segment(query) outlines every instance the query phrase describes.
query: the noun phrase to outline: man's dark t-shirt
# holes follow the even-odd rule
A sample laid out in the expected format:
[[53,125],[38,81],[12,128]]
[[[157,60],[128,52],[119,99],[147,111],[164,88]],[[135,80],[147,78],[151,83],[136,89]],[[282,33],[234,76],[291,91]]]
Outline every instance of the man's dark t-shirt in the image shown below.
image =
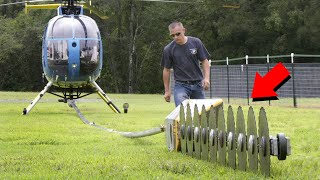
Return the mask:
[[169,69],[173,68],[174,72],[174,76],[175,80],[184,81],[194,81],[203,79],[203,75],[199,66],[199,62],[209,58],[210,55],[200,39],[193,37],[188,36],[188,39],[186,43],[182,45],[180,45],[173,41],[167,45],[164,49],[162,58],[161,65],[162,66]]

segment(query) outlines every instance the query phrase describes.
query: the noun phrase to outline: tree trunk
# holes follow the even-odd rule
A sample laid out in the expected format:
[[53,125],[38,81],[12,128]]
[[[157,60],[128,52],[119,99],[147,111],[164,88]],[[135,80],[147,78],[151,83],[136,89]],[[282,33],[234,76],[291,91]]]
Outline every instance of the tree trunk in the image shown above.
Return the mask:
[[128,93],[133,93],[134,91],[133,87],[134,77],[134,68],[135,66],[133,65],[134,61],[135,47],[135,33],[134,29],[135,15],[135,11],[136,11],[134,2],[131,0],[130,3],[131,9],[129,29],[130,36],[129,41],[129,84]]

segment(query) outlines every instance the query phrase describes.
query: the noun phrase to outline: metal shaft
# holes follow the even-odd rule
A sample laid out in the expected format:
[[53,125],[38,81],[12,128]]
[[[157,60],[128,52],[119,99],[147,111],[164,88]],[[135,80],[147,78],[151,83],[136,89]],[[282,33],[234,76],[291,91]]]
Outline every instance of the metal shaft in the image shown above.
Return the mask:
[[25,115],[28,114],[31,110],[36,104],[43,96],[49,89],[52,85],[52,83],[53,82],[49,81],[42,91],[38,94],[36,98],[31,102],[27,108],[24,108],[23,113],[21,114]]
[[119,134],[125,137],[130,138],[137,138],[142,137],[149,136],[153,135],[158,134],[165,131],[165,127],[163,126],[153,128],[145,131],[135,132],[122,132],[111,129],[97,125],[93,122],[91,122],[85,118],[73,100],[69,100],[71,101],[68,101],[69,106],[75,109],[75,110],[83,123],[96,127],[96,128],[110,132],[114,132]]
[[97,90],[98,95],[102,98],[115,113],[121,113],[119,109],[115,106],[111,100],[104,92],[95,81],[92,81],[91,83]]

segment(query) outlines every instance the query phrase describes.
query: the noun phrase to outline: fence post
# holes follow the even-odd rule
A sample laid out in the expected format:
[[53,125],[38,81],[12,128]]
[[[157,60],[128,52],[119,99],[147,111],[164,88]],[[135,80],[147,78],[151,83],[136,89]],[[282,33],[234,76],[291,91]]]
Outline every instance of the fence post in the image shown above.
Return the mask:
[[227,94],[228,98],[228,104],[230,104],[230,93],[229,88],[230,90],[229,85],[229,64],[228,57],[226,58],[227,68],[227,92],[228,96]]
[[[271,71],[270,70],[269,59],[269,54],[267,54],[267,72]],[[271,101],[269,99],[269,107],[271,105]]]
[[247,96],[248,106],[249,104],[249,81],[248,66],[248,58],[249,58],[247,54],[245,58],[246,58],[246,68],[247,82]]
[[212,62],[210,58],[209,62],[209,66],[210,70],[209,69],[210,73],[209,79],[210,77],[209,82],[210,80],[210,88],[209,86],[210,90],[209,88],[210,95],[210,99],[212,99],[212,86],[211,88],[212,84],[212,74],[214,74],[210,71],[212,71],[211,65],[211,61]]
[[294,53],[291,53],[291,57],[292,69],[292,76],[293,84],[292,82],[293,88],[293,104],[295,108],[297,107],[296,94],[295,89],[295,85],[294,70]]

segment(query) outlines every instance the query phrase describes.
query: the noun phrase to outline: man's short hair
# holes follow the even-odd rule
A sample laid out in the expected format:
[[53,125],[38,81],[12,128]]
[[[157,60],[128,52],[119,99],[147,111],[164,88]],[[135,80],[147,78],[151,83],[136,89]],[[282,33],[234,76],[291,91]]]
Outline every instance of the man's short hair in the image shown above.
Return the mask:
[[184,28],[182,23],[178,21],[176,21],[172,22],[168,27],[170,29],[168,30],[173,29],[178,26]]

